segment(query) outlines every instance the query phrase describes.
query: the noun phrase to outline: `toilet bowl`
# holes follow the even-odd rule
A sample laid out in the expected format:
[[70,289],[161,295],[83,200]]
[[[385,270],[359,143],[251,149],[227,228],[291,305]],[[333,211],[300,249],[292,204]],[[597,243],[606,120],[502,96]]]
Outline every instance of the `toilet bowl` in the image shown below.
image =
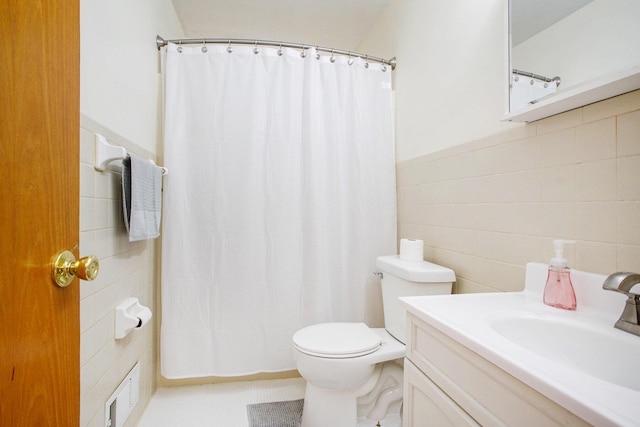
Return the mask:
[[307,381],[301,427],[355,427],[359,416],[375,421],[384,419],[391,410],[398,412],[402,402],[402,368],[398,360],[405,356],[406,330],[405,311],[398,298],[402,296],[431,295],[451,293],[452,284],[455,280],[455,273],[447,268],[424,261],[402,261],[397,255],[378,257],[376,265],[382,272],[382,287],[385,328],[371,328],[363,323],[325,323],[308,326],[297,331],[293,337],[295,363],[300,375]]
[[[377,385],[381,372],[382,362],[404,358],[405,346],[394,338],[383,328],[372,329],[361,323],[326,323],[303,328],[294,335],[295,357],[296,366],[302,377],[307,381],[303,413],[302,426],[321,426],[352,427],[356,425],[358,406],[358,398],[367,394]],[[307,344],[317,335],[319,342],[323,342],[328,333],[336,333],[343,338],[352,337],[358,344],[352,348],[351,354],[345,345],[335,354],[324,353],[323,355],[312,354],[316,348],[301,348],[295,343],[300,342]],[[402,389],[401,377],[398,386]],[[340,328],[344,331],[337,332]],[[371,345],[376,347],[371,350]]]

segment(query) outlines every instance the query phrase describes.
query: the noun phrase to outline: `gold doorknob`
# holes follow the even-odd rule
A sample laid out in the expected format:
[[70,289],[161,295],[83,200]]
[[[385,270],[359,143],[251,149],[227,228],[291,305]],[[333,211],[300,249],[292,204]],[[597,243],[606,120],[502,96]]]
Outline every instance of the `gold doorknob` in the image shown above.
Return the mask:
[[93,280],[97,277],[99,270],[99,260],[93,255],[82,258],[76,261],[75,257],[71,251],[63,251],[54,257],[51,265],[52,279],[59,287],[65,287],[69,285],[75,276],[83,280]]

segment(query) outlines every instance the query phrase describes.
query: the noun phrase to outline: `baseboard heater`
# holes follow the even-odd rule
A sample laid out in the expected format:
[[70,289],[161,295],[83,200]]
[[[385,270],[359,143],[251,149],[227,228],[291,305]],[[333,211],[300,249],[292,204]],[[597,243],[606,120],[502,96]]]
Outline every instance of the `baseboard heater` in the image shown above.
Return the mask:
[[140,362],[137,362],[136,364],[108,400],[105,405],[105,427],[119,427],[123,426],[126,420],[139,400],[140,370]]

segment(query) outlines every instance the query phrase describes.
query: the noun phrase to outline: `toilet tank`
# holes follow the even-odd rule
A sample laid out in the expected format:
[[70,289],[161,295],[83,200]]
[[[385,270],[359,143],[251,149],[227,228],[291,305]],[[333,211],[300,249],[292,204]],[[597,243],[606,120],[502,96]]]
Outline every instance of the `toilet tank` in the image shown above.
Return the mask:
[[455,275],[454,270],[425,261],[408,261],[400,259],[398,255],[377,257],[376,266],[382,273],[382,292],[385,326],[387,331],[402,343],[406,343],[406,315],[405,310],[398,298],[408,296],[441,295],[451,293]]

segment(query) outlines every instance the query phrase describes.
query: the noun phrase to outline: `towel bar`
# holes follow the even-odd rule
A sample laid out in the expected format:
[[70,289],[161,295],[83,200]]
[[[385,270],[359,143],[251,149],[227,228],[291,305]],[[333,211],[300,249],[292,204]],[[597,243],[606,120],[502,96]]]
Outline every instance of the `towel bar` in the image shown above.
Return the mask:
[[[99,171],[106,171],[109,163],[116,160],[121,160],[126,158],[127,152],[124,147],[109,144],[104,136],[96,133],[95,148],[95,161],[94,168]],[[162,175],[168,175],[168,169],[164,167],[159,166],[162,172]],[[156,164],[154,161],[150,160],[151,163]]]

